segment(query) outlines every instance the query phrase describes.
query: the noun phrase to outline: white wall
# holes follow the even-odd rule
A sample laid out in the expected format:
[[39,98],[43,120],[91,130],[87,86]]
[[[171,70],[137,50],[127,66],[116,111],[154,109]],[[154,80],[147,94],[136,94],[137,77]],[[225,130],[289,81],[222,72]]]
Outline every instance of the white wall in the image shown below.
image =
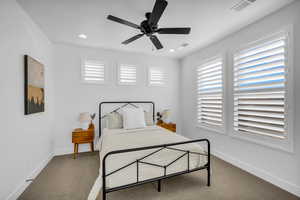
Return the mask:
[[[71,133],[73,128],[78,127],[78,117],[80,112],[86,111],[91,113],[96,112],[98,118],[98,104],[102,101],[135,100],[150,100],[155,102],[158,110],[169,108],[173,111],[172,120],[176,122],[178,113],[179,99],[178,93],[179,89],[179,64],[177,60],[165,58],[149,56],[135,53],[128,53],[110,50],[78,47],[69,45],[57,44],[55,47],[55,81],[55,95],[56,99],[55,104],[55,148],[56,154],[73,153],[73,147],[71,141]],[[103,61],[108,63],[109,79],[107,85],[87,84],[80,82],[81,74],[81,63],[84,58]],[[133,64],[137,66],[138,77],[136,86],[119,86],[117,83],[117,63]],[[147,86],[147,66],[161,67],[166,70],[168,77],[168,84],[164,87],[151,87]],[[87,150],[88,145],[80,145],[79,149],[83,151]],[[97,120],[96,127],[98,128]]]
[[[18,195],[28,185],[24,179],[32,178],[49,159],[53,150],[52,129],[53,99],[52,80],[52,45],[14,0],[1,0],[0,7],[0,58],[1,62],[0,83],[0,128],[1,132],[0,147],[0,199],[15,199]],[[25,53],[45,64],[45,90],[46,94],[45,98],[46,102],[45,113],[24,116],[24,64],[23,57]]]
[[[213,152],[222,158],[239,166],[300,196],[300,136],[297,131],[300,127],[299,121],[300,113],[300,82],[298,78],[300,74],[300,59],[299,55],[300,51],[300,5],[299,1],[264,19],[212,45],[184,58],[181,63],[182,69],[176,60],[133,53],[127,53],[102,49],[96,49],[57,44],[53,46],[45,36],[14,0],[2,0],[0,4],[0,57],[1,62],[0,85],[0,126],[1,130],[0,151],[1,162],[0,167],[0,199],[15,199],[18,195],[28,184],[25,179],[32,178],[47,162],[54,150],[56,154],[70,153],[73,149],[71,141],[71,131],[78,125],[77,118],[79,113],[85,111],[98,112],[98,102],[113,100],[151,100],[155,102],[159,110],[166,108],[171,108],[173,113],[173,121],[179,124],[183,121],[182,133],[191,138],[204,137],[211,139]],[[196,64],[203,59],[211,57],[218,53],[230,50],[240,45],[257,39],[267,34],[278,30],[289,24],[294,24],[295,58],[295,127],[294,142],[295,146],[293,154],[288,153],[241,140],[235,139],[227,135],[223,135],[196,128],[195,123],[196,110],[194,72]],[[24,115],[24,97],[23,58],[24,54],[28,54],[42,62],[45,66],[46,84],[46,112],[27,116]],[[88,85],[80,82],[80,67],[82,58],[98,59],[108,62],[110,70],[110,79],[107,85]],[[137,65],[139,74],[138,86],[117,86],[116,67],[119,62]],[[167,87],[147,87],[147,66],[163,67],[168,71],[169,82]],[[88,146],[83,146],[82,150],[86,150]]]
[[[300,127],[300,78],[300,56],[300,1],[296,2],[265,18],[253,24],[226,38],[196,52],[188,56],[181,60],[182,70],[181,68],[182,80],[181,92],[182,92],[181,104],[183,115],[182,119],[183,123],[182,133],[191,138],[200,138],[204,137],[210,139],[212,143],[212,148],[214,153],[221,158],[230,162],[291,192],[300,196],[300,137],[299,133]],[[200,128],[196,128],[196,86],[195,69],[198,63],[205,59],[215,56],[220,53],[229,52],[242,45],[254,41],[274,32],[279,31],[281,28],[291,24],[294,24],[294,66],[295,88],[295,108],[294,106],[295,115],[294,153],[289,153],[231,137],[228,134],[232,129],[230,125],[227,129],[227,135],[223,135],[209,131]],[[226,115],[227,122],[232,122],[232,113],[229,113],[232,107],[232,102],[228,101],[225,106],[229,112]],[[227,93],[226,97],[232,98],[232,81],[227,80]],[[227,74],[231,72],[231,67],[227,65]]]

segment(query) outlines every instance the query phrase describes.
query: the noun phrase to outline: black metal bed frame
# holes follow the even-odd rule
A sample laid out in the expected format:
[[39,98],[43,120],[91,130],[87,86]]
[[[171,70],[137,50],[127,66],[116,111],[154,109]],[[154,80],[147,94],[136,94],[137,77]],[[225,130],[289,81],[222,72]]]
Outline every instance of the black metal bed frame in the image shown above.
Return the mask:
[[[210,150],[210,143],[208,139],[198,139],[194,140],[180,142],[157,145],[134,148],[112,151],[107,153],[104,157],[102,163],[102,200],[106,200],[107,194],[112,192],[121,190],[148,183],[158,182],[158,192],[162,191],[161,190],[161,180],[165,179],[197,171],[205,169],[207,170],[207,186],[210,186],[211,175]],[[109,156],[116,154],[121,154],[130,152],[148,150],[152,150],[150,149],[154,149],[154,151],[134,161],[111,172],[106,175],[106,161]],[[106,178],[111,175],[117,172],[130,166],[135,164],[136,168],[136,182],[112,188],[106,188]],[[144,161],[145,158],[147,158],[164,149],[167,149],[182,152],[182,154],[172,161],[166,165],[160,165]],[[164,169],[164,175],[157,177],[145,180],[139,180],[139,164],[144,164],[153,166]],[[127,101],[123,102],[104,102],[100,103],[99,108],[99,137],[101,134],[101,119],[106,116],[101,117],[101,110],[103,104],[125,104],[111,112],[115,112],[124,107],[130,105],[137,107],[134,103],[147,104],[153,104],[153,121],[155,116],[155,106],[153,102],[149,101],[137,101],[131,102]],[[207,154],[200,153],[176,148],[174,146],[193,143],[197,143],[200,142],[207,142]],[[170,174],[167,174],[167,168],[179,160],[185,157],[187,158],[187,170],[182,171]],[[204,165],[196,168],[190,169],[190,155],[193,154],[207,156],[207,163]]]

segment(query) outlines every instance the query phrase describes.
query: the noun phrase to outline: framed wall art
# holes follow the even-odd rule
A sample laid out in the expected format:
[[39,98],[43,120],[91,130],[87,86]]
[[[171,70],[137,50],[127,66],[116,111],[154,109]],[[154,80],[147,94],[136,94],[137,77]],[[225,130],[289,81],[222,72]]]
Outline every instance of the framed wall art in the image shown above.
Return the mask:
[[45,90],[44,85],[45,87],[44,70],[44,65],[38,61],[27,55],[24,56],[25,72],[25,76],[24,78],[25,82],[24,87],[25,85],[25,115],[37,113],[42,112],[44,112],[45,106]]

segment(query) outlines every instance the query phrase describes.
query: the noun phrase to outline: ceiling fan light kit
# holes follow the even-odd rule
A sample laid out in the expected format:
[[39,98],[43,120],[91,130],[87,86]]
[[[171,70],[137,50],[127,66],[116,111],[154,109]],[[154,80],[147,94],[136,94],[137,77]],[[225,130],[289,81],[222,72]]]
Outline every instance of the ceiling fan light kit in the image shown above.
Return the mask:
[[189,34],[191,30],[192,29],[188,27],[174,28],[158,28],[158,23],[160,19],[168,4],[169,3],[165,0],[156,0],[154,7],[151,13],[149,12],[145,14],[146,19],[140,23],[140,25],[136,24],[120,18],[110,15],[107,16],[107,19],[133,28],[136,29],[140,30],[141,33],[134,36],[121,43],[125,45],[126,45],[144,36],[148,36],[151,41],[156,48],[158,50],[163,48],[163,46],[156,35],[154,35],[155,33],[162,34]]

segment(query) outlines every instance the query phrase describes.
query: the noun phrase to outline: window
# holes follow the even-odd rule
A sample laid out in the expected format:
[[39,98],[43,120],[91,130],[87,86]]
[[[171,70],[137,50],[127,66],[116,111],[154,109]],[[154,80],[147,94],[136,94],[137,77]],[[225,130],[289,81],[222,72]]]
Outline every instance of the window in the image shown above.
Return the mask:
[[255,45],[237,52],[234,56],[234,130],[240,133],[245,133],[283,139],[287,137],[286,125],[286,100],[287,64],[288,60],[287,51],[287,34],[281,34],[279,35],[268,39]]
[[154,68],[149,68],[149,75],[148,73],[149,79],[149,85],[152,86],[162,86],[166,84],[166,74],[162,69]]
[[222,58],[217,58],[209,61],[201,65],[197,68],[197,122],[201,127],[205,127],[212,128],[223,132],[224,127],[223,112],[223,63]]
[[136,66],[131,65],[127,65],[121,64],[119,67],[119,75],[118,73],[119,80],[119,84],[122,85],[136,85],[136,81],[137,71]]
[[88,83],[104,83],[106,74],[105,73],[105,64],[101,62],[97,61],[93,61],[87,60],[89,61],[85,61],[82,67],[82,81]]

